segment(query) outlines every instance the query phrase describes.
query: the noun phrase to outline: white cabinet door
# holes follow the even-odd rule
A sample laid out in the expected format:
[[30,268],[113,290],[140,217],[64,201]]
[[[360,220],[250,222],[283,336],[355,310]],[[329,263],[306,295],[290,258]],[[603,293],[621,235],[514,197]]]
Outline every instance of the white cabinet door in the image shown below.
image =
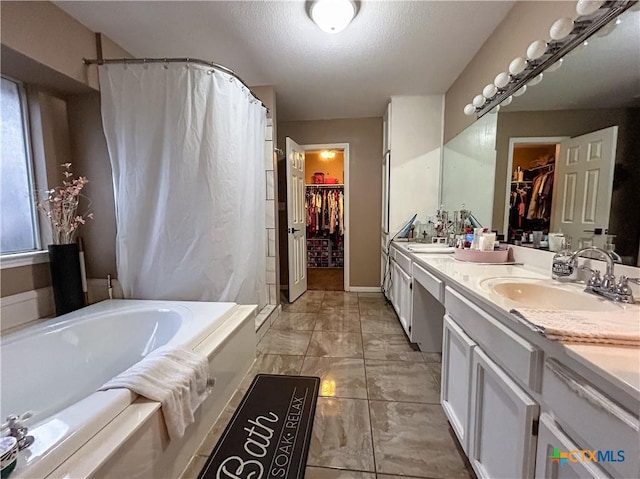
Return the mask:
[[540,421],[535,472],[535,479],[604,479],[610,477],[601,470],[598,466],[591,462],[577,461],[574,457],[571,461],[566,457],[562,457],[562,453],[567,453],[582,450],[561,431],[551,416],[543,412],[540,417]]
[[539,405],[532,399],[491,360],[477,347],[473,349],[471,399],[469,448],[468,457],[479,478],[494,479],[504,478],[513,479],[528,479],[534,476],[536,439],[534,435],[534,424],[539,414]]
[[390,300],[398,316],[400,315],[399,310],[400,286],[400,278],[399,273],[400,269],[394,259],[391,259],[390,263],[391,267],[391,296]]
[[411,335],[411,321],[412,299],[412,293],[411,276],[398,266],[397,265],[399,282],[398,315],[402,326],[410,340],[412,340]]
[[444,411],[465,452],[468,454],[469,407],[470,391],[470,378],[472,359],[472,351],[476,345],[449,316],[445,314],[443,323],[442,366],[441,401]]

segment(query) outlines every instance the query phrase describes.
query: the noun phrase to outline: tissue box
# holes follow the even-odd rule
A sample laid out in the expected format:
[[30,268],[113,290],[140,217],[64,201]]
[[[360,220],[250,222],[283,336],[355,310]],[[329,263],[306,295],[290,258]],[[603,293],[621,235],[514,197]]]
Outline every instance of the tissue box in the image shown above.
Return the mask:
[[468,249],[456,248],[454,252],[454,258],[461,261],[480,263],[504,263],[508,262],[508,258],[509,250],[484,251]]

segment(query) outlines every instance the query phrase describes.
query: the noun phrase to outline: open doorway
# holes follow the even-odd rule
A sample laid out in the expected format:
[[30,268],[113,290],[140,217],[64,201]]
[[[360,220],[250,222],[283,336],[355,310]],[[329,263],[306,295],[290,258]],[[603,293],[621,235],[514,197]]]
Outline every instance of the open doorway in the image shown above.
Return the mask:
[[532,231],[541,231],[548,232],[552,218],[553,190],[555,175],[555,163],[559,153],[560,144],[564,137],[550,137],[546,138],[510,138],[509,169],[510,174],[508,178],[504,224],[509,243],[519,242],[528,243]]
[[305,194],[307,269],[308,290],[345,291],[344,269],[345,265],[345,236],[346,232],[345,203],[345,151],[341,148],[317,148],[310,146],[305,146]]

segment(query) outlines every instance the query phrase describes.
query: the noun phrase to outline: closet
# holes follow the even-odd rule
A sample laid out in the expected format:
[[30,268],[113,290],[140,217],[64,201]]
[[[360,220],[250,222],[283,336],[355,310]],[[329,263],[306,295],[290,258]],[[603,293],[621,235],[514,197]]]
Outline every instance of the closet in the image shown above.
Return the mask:
[[522,240],[523,244],[528,242],[528,234],[534,231],[542,231],[548,234],[552,215],[553,190],[555,167],[558,145],[554,144],[519,144],[514,147],[511,177],[511,183],[508,239],[512,242]]
[[305,195],[308,289],[344,290],[344,232],[345,228],[344,201],[344,153],[340,150],[306,151],[305,168]]

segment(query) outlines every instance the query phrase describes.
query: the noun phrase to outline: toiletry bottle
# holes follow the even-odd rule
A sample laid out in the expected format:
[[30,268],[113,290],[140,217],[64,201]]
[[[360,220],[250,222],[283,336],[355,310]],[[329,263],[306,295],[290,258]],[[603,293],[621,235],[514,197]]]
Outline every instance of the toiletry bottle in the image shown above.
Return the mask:
[[552,261],[552,278],[561,281],[575,281],[577,278],[578,269],[576,260],[572,260],[571,241],[570,237],[566,236],[563,241],[562,250],[555,254]]

